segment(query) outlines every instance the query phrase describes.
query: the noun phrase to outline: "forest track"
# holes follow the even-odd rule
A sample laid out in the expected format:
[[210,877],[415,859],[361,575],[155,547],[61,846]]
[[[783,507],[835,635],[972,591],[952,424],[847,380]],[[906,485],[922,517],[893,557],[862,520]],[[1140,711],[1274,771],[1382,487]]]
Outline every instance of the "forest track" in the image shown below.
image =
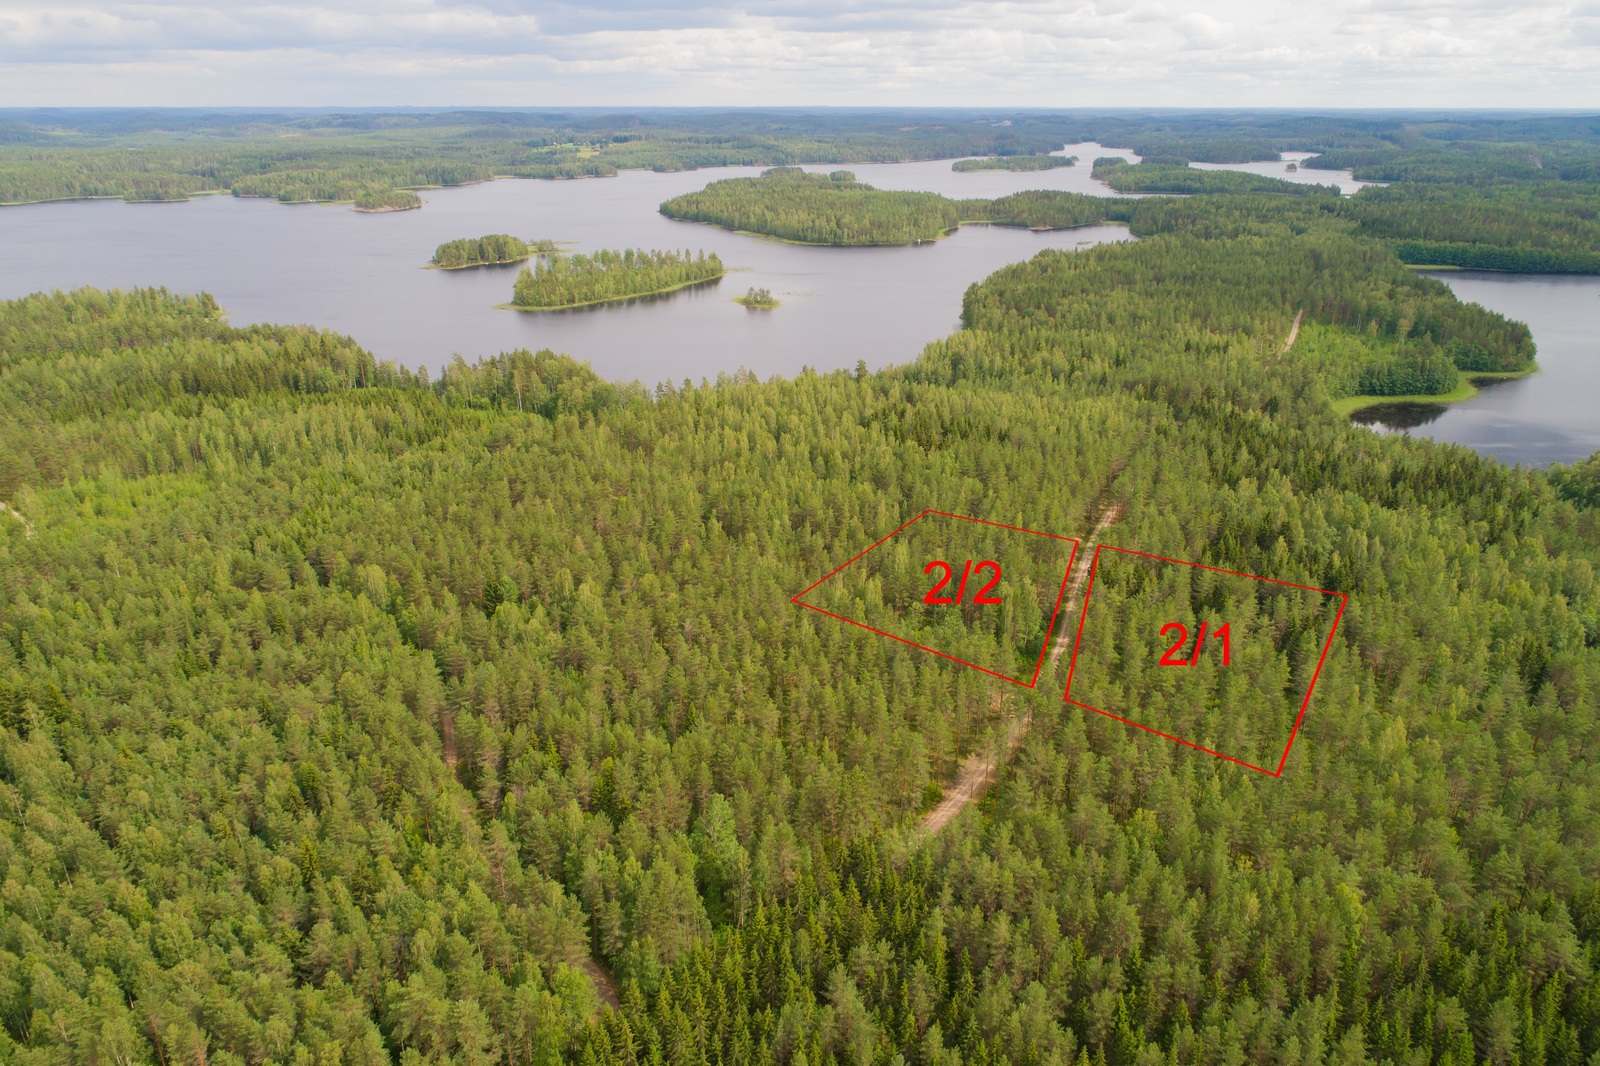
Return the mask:
[[4,502],[0,500],[0,513],[8,514],[15,518],[23,526],[23,533],[25,538],[32,538],[34,535],[34,526],[21,513]]
[[1285,354],[1291,349],[1297,338],[1304,314],[1304,309],[1300,309],[1296,314],[1289,334],[1280,354]]
[[580,967],[593,983],[602,1002],[615,1011],[620,1011],[620,1000],[615,983],[610,974],[592,957],[587,957],[582,960]]
[[[940,802],[922,818],[918,826],[919,834],[935,835],[967,806],[982,796],[993,779],[1002,754],[992,751],[971,753],[962,763],[955,782],[948,788]],[[1123,503],[1119,501],[1104,508],[1092,531],[1078,548],[1067,592],[1056,622],[1062,628],[1053,646],[1050,658],[1051,676],[1055,674],[1059,659],[1071,639],[1075,639],[1076,629],[1070,622],[1074,610],[1080,599],[1093,555],[1102,535],[1123,514]],[[1031,727],[1032,711],[1008,725],[1003,754],[1007,758],[1022,742]]]
[[1063,601],[1058,617],[1059,629],[1051,652],[1050,661],[1052,673],[1058,668],[1059,659],[1070,643],[1076,636],[1076,628],[1071,623],[1074,611],[1078,607],[1094,552],[1104,532],[1122,516],[1124,506],[1120,501],[1105,508],[1090,534],[1079,548],[1067,594]]

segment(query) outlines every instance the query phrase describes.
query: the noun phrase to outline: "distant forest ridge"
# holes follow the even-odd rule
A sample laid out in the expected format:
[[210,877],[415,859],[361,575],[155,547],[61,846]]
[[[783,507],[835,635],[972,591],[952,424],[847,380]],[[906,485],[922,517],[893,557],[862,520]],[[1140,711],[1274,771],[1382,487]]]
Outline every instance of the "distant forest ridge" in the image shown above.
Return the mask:
[[1284,150],[1322,153],[1308,167],[1353,168],[1360,179],[1493,185],[1508,182],[1592,182],[1600,180],[1600,116],[1404,112],[1284,113],[785,109],[761,110],[360,110],[37,109],[0,111],[0,203],[91,197],[167,200],[220,191],[292,201],[353,201],[392,190],[467,183],[496,177],[569,178],[613,175],[623,169],[677,171],[709,166],[884,162],[984,156],[1029,158],[1084,141],[1121,146],[1166,163],[1228,163],[1277,158]]

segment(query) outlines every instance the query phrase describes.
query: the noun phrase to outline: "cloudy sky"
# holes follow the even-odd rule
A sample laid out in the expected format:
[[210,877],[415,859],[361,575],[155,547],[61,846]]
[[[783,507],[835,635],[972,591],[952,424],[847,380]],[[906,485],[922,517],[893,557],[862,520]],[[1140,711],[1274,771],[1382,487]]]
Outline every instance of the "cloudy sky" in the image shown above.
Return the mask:
[[0,105],[712,105],[807,104],[1034,106],[1381,106],[1589,108],[1600,106],[1600,0],[747,0],[722,5],[685,0],[179,0],[0,0]]

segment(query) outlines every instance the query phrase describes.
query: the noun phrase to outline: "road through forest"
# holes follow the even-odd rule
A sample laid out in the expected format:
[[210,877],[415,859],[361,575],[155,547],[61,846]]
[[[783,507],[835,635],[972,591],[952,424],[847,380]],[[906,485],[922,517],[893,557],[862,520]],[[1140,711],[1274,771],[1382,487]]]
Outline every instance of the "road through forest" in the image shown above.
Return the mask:
[[[1066,594],[1056,621],[1056,636],[1050,653],[1048,678],[1055,678],[1061,656],[1076,638],[1077,626],[1074,620],[1078,611],[1095,550],[1103,533],[1122,516],[1123,504],[1118,502],[1106,507],[1089,535],[1078,548]],[[930,835],[936,834],[968,805],[980,797],[990,784],[1002,753],[991,749],[972,753],[963,761],[956,779],[945,791],[943,798],[919,823],[919,832]],[[1021,744],[1031,725],[1031,711],[1008,724],[1003,753],[1007,757]]]

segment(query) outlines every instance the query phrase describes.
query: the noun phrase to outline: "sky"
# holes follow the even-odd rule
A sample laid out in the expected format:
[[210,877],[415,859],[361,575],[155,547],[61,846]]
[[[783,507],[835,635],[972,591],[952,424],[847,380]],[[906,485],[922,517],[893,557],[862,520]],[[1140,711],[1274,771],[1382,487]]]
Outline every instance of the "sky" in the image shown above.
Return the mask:
[[0,0],[0,106],[390,106],[394,105],[637,106],[807,105],[1089,107],[1107,106],[1592,108],[1600,105],[1600,0],[1190,0],[735,0],[595,0],[586,4],[542,0]]

